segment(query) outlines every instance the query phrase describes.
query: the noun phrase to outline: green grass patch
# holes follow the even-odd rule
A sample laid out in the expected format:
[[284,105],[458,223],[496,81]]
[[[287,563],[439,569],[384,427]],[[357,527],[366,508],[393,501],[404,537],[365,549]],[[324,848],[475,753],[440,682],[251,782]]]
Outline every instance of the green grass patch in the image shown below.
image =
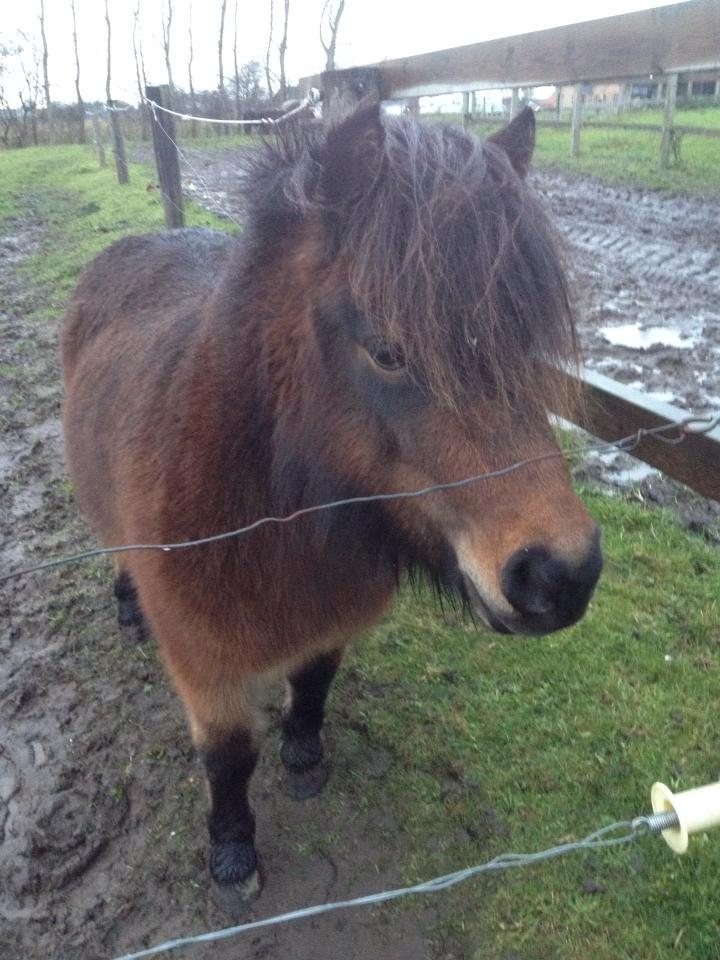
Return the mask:
[[592,175],[605,182],[661,190],[681,194],[716,196],[720,194],[720,139],[700,136],[683,135],[680,162],[674,162],[666,169],[661,168],[659,156],[660,133],[651,131],[604,129],[586,123],[581,134],[581,151],[577,158],[570,158],[570,131],[566,128],[557,129],[542,127],[538,129],[534,161],[537,166],[553,168],[565,172],[577,172]]
[[[594,113],[591,104],[585,111],[584,123],[640,124],[655,125],[661,126],[663,122],[663,109],[639,109],[627,110],[616,114],[604,112]],[[706,105],[697,107],[676,109],[673,124],[680,127],[687,126],[710,129],[720,129],[720,105]]]
[[[358,751],[356,788],[368,804],[388,805],[408,836],[404,880],[410,882],[488,859],[504,851],[537,851],[649,809],[649,788],[657,778],[680,790],[720,778],[720,730],[717,723],[717,695],[720,678],[720,581],[717,549],[682,532],[670,517],[605,495],[586,494],[587,505],[604,530],[606,569],[588,614],[577,627],[542,639],[497,637],[463,623],[450,611],[442,615],[429,597],[405,591],[392,617],[360,645],[338,699],[348,703],[367,731],[354,748]],[[463,938],[470,958],[493,960],[505,957],[612,960],[619,958],[705,958],[718,957],[717,878],[720,874],[720,833],[695,838],[688,856],[679,859],[656,837],[623,848],[585,854],[474,882],[443,895],[440,910],[448,933]],[[392,757],[385,779],[376,784],[363,774],[363,750],[369,742]],[[358,738],[349,732],[350,750]]]
[[[31,216],[46,226],[46,235],[37,253],[29,258],[22,269],[29,280],[51,292],[43,315],[53,314],[63,307],[76,282],[79,272],[95,254],[122,236],[162,230],[165,226],[160,192],[150,188],[156,183],[156,173],[150,165],[130,163],[130,183],[122,186],[117,182],[112,155],[108,155],[108,167],[100,168],[92,146],[67,145],[7,151],[0,154],[0,222],[7,231],[9,221],[20,216]],[[215,217],[196,204],[185,200],[186,222],[188,226],[211,226],[233,232],[236,228]]]
[[[442,612],[426,593],[404,590],[392,616],[361,642],[341,676],[330,713],[334,739],[345,760],[322,803],[352,797],[352,810],[388,810],[399,834],[382,838],[389,851],[397,849],[403,882],[412,882],[485,860],[505,851],[536,851],[648,810],[650,785],[658,778],[678,790],[720,778],[720,728],[716,720],[720,674],[720,580],[717,548],[683,532],[668,515],[621,499],[586,492],[585,499],[604,532],[606,568],[587,617],[575,628],[541,639],[495,636],[464,622],[452,609]],[[688,856],[677,859],[658,837],[623,848],[586,854],[472,882],[436,897],[433,905],[441,919],[437,936],[468,960],[585,960],[711,960],[720,957],[717,894],[720,871],[720,833],[694,838]],[[153,171],[132,164],[130,186],[119,187],[111,168],[100,170],[89,147],[57,147],[0,154],[0,212],[10,230],[12,219],[28,212],[48,225],[41,249],[25,264],[27,279],[52,291],[52,307],[35,319],[54,324],[81,267],[100,249],[123,234],[163,228],[158,194],[145,192]],[[321,820],[303,827],[311,844],[313,829],[324,845],[343,843],[342,836],[328,838]],[[189,223],[228,226],[189,203]],[[410,900],[389,909],[425,912],[427,901]]]
[[[570,158],[570,127],[538,127],[536,148],[533,161],[535,167],[555,169],[565,173],[579,173],[591,175],[607,183],[654,189],[684,195],[716,197],[720,195],[720,138],[682,134],[679,162],[673,161],[666,170],[660,167],[660,131],[604,129],[602,123],[641,123],[651,125],[662,123],[662,113],[657,111],[632,111],[616,116],[593,116],[588,110],[581,135],[581,150],[578,158]],[[720,129],[720,106],[679,110],[675,114],[675,126],[694,126]],[[502,128],[506,122],[498,118],[496,123],[478,123],[471,128],[482,140]],[[427,115],[428,122],[462,123],[459,115]]]

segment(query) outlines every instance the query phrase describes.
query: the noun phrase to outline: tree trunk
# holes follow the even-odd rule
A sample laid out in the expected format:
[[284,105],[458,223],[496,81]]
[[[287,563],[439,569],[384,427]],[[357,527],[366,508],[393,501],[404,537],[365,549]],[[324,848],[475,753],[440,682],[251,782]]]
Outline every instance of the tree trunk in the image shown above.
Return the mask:
[[221,0],[221,7],[218,46],[218,88],[220,99],[220,118],[225,119],[225,94],[224,81],[223,58],[223,40],[227,0]]
[[108,0],[104,0],[106,28],[107,42],[107,62],[106,85],[106,103],[112,103],[111,86],[111,25],[108,6]]
[[45,11],[44,0],[40,0],[40,26],[43,50],[42,65],[43,63],[43,81],[47,115],[49,141],[53,144],[55,137],[54,122],[50,92],[48,68],[48,49],[45,28]]
[[[341,18],[344,12],[345,0],[340,0],[334,15],[331,0],[326,0],[321,16],[320,29],[320,38],[321,44],[326,54],[326,62],[325,71],[331,71],[336,69],[335,58],[337,36]],[[326,43],[323,31],[323,19],[327,14],[327,22],[330,34],[329,40]]]
[[[192,31],[192,2],[190,2],[188,10],[188,19],[189,23],[188,34],[189,47],[188,76],[189,90],[191,105],[191,112],[193,117],[197,116],[197,104],[193,81],[193,76],[192,72],[194,53]],[[197,138],[197,122],[194,118],[191,122],[191,137]]]
[[285,58],[287,46],[287,40],[290,0],[284,0],[284,22],[282,39],[279,48],[279,57],[280,75],[279,79],[280,87],[280,97],[283,102],[287,99],[287,86],[285,68]]
[[167,0],[167,20],[163,14],[162,19],[163,47],[164,51],[165,61],[168,78],[168,84],[171,90],[173,89],[173,83],[170,56],[171,29],[173,14],[173,9],[172,0]]
[[80,68],[77,37],[77,30],[75,0],[71,0],[71,8],[73,28],[73,42],[76,66],[75,85],[78,108],[78,142],[82,144],[86,143],[85,118],[85,107],[80,90]]
[[238,68],[238,58],[237,54],[238,48],[238,31],[237,27],[238,9],[238,0],[235,0],[234,11],[234,34],[233,51],[234,73],[235,114],[235,119],[241,119],[241,114],[239,88],[240,82]]
[[139,108],[141,123],[141,135],[143,140],[148,140],[150,133],[150,114],[148,105],[144,102],[145,90],[147,84],[141,34],[138,41],[138,36],[140,25],[140,0],[138,0],[134,13],[134,17],[132,39],[135,64],[136,79],[139,97]]
[[271,58],[274,24],[274,1],[270,0],[270,10],[269,27],[268,44],[266,52],[265,71],[268,96],[271,100],[275,95],[272,86],[270,60]]

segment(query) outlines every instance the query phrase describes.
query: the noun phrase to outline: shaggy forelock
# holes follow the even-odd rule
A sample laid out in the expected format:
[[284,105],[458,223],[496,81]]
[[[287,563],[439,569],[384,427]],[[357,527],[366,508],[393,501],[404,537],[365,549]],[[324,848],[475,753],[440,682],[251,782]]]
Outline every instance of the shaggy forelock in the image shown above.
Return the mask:
[[334,234],[335,252],[347,266],[350,291],[356,308],[365,314],[376,336],[401,348],[413,378],[445,404],[458,408],[480,392],[497,400],[506,410],[530,402],[558,406],[555,378],[547,371],[577,360],[577,346],[571,302],[559,241],[537,197],[513,169],[502,148],[451,127],[400,119],[385,119],[371,151],[364,143],[361,183],[348,172],[348,199],[344,203],[324,192],[325,137],[294,130],[254,161],[248,189],[251,215],[257,223],[276,228],[281,220],[297,220],[319,211]]

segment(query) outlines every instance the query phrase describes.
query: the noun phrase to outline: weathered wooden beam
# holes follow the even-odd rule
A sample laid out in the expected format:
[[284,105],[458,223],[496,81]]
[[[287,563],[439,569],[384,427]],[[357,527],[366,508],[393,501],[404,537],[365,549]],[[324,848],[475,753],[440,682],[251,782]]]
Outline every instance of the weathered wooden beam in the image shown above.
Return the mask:
[[[430,95],[493,87],[534,86],[544,84],[615,80],[676,72],[720,68],[720,3],[716,0],[687,0],[671,5],[403,58],[385,61],[374,66],[380,72],[383,99]],[[305,78],[301,83],[302,88],[317,84],[316,78]]]
[[570,156],[574,158],[578,157],[580,152],[580,141],[582,125],[583,105],[584,96],[582,83],[576,83],[574,87],[574,96],[571,127],[571,137]]
[[[652,428],[667,423],[680,423],[689,416],[689,412],[670,404],[653,400],[640,392],[593,371],[584,370],[580,380],[581,393],[584,401],[574,422],[594,436],[607,441],[613,441],[630,435],[642,428]],[[682,443],[671,445],[653,437],[644,438],[632,452],[633,456],[657,468],[671,477],[682,482],[704,496],[720,501],[720,427],[706,433],[687,432]],[[567,374],[576,385],[578,379]]]
[[321,74],[318,84],[322,93],[323,101],[323,118],[331,121],[347,114],[361,101],[370,99],[379,100],[381,95],[380,75],[377,67],[360,67],[346,70],[327,71]]
[[667,80],[661,140],[660,157],[661,166],[666,169],[669,165],[673,132],[673,121],[677,96],[678,76],[676,72],[668,75]]
[[109,100],[107,105],[108,109],[113,142],[113,152],[115,159],[116,173],[119,184],[129,184],[129,174],[124,142],[119,116],[114,108],[115,104]]

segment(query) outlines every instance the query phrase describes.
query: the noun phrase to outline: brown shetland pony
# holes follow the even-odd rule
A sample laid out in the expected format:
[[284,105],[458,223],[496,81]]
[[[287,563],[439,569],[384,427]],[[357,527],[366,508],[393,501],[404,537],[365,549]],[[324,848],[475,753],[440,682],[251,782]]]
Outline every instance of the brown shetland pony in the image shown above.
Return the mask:
[[[545,411],[557,398],[549,364],[574,358],[575,338],[568,292],[553,230],[524,179],[534,144],[534,119],[529,110],[484,144],[457,129],[381,118],[377,106],[365,107],[325,133],[290,132],[255,156],[246,174],[248,227],[241,239],[197,229],[120,240],[96,258],[80,281],[66,319],[63,341],[66,452],[79,503],[106,545],[190,540],[333,499],[414,489],[479,473],[557,450]],[[258,752],[257,692],[263,676],[287,676],[289,694],[283,718],[282,760],[299,798],[318,792],[327,778],[320,735],[326,695],[347,643],[386,613],[403,574],[422,569],[497,632],[541,634],[567,626],[582,616],[602,566],[596,527],[573,492],[562,459],[545,459],[504,476],[425,497],[342,507],[204,547],[170,553],[145,551],[120,555],[116,592],[123,622],[144,616],[156,638],[206,766],[210,797],[211,874],[222,889],[248,898],[261,887],[247,790]]]

